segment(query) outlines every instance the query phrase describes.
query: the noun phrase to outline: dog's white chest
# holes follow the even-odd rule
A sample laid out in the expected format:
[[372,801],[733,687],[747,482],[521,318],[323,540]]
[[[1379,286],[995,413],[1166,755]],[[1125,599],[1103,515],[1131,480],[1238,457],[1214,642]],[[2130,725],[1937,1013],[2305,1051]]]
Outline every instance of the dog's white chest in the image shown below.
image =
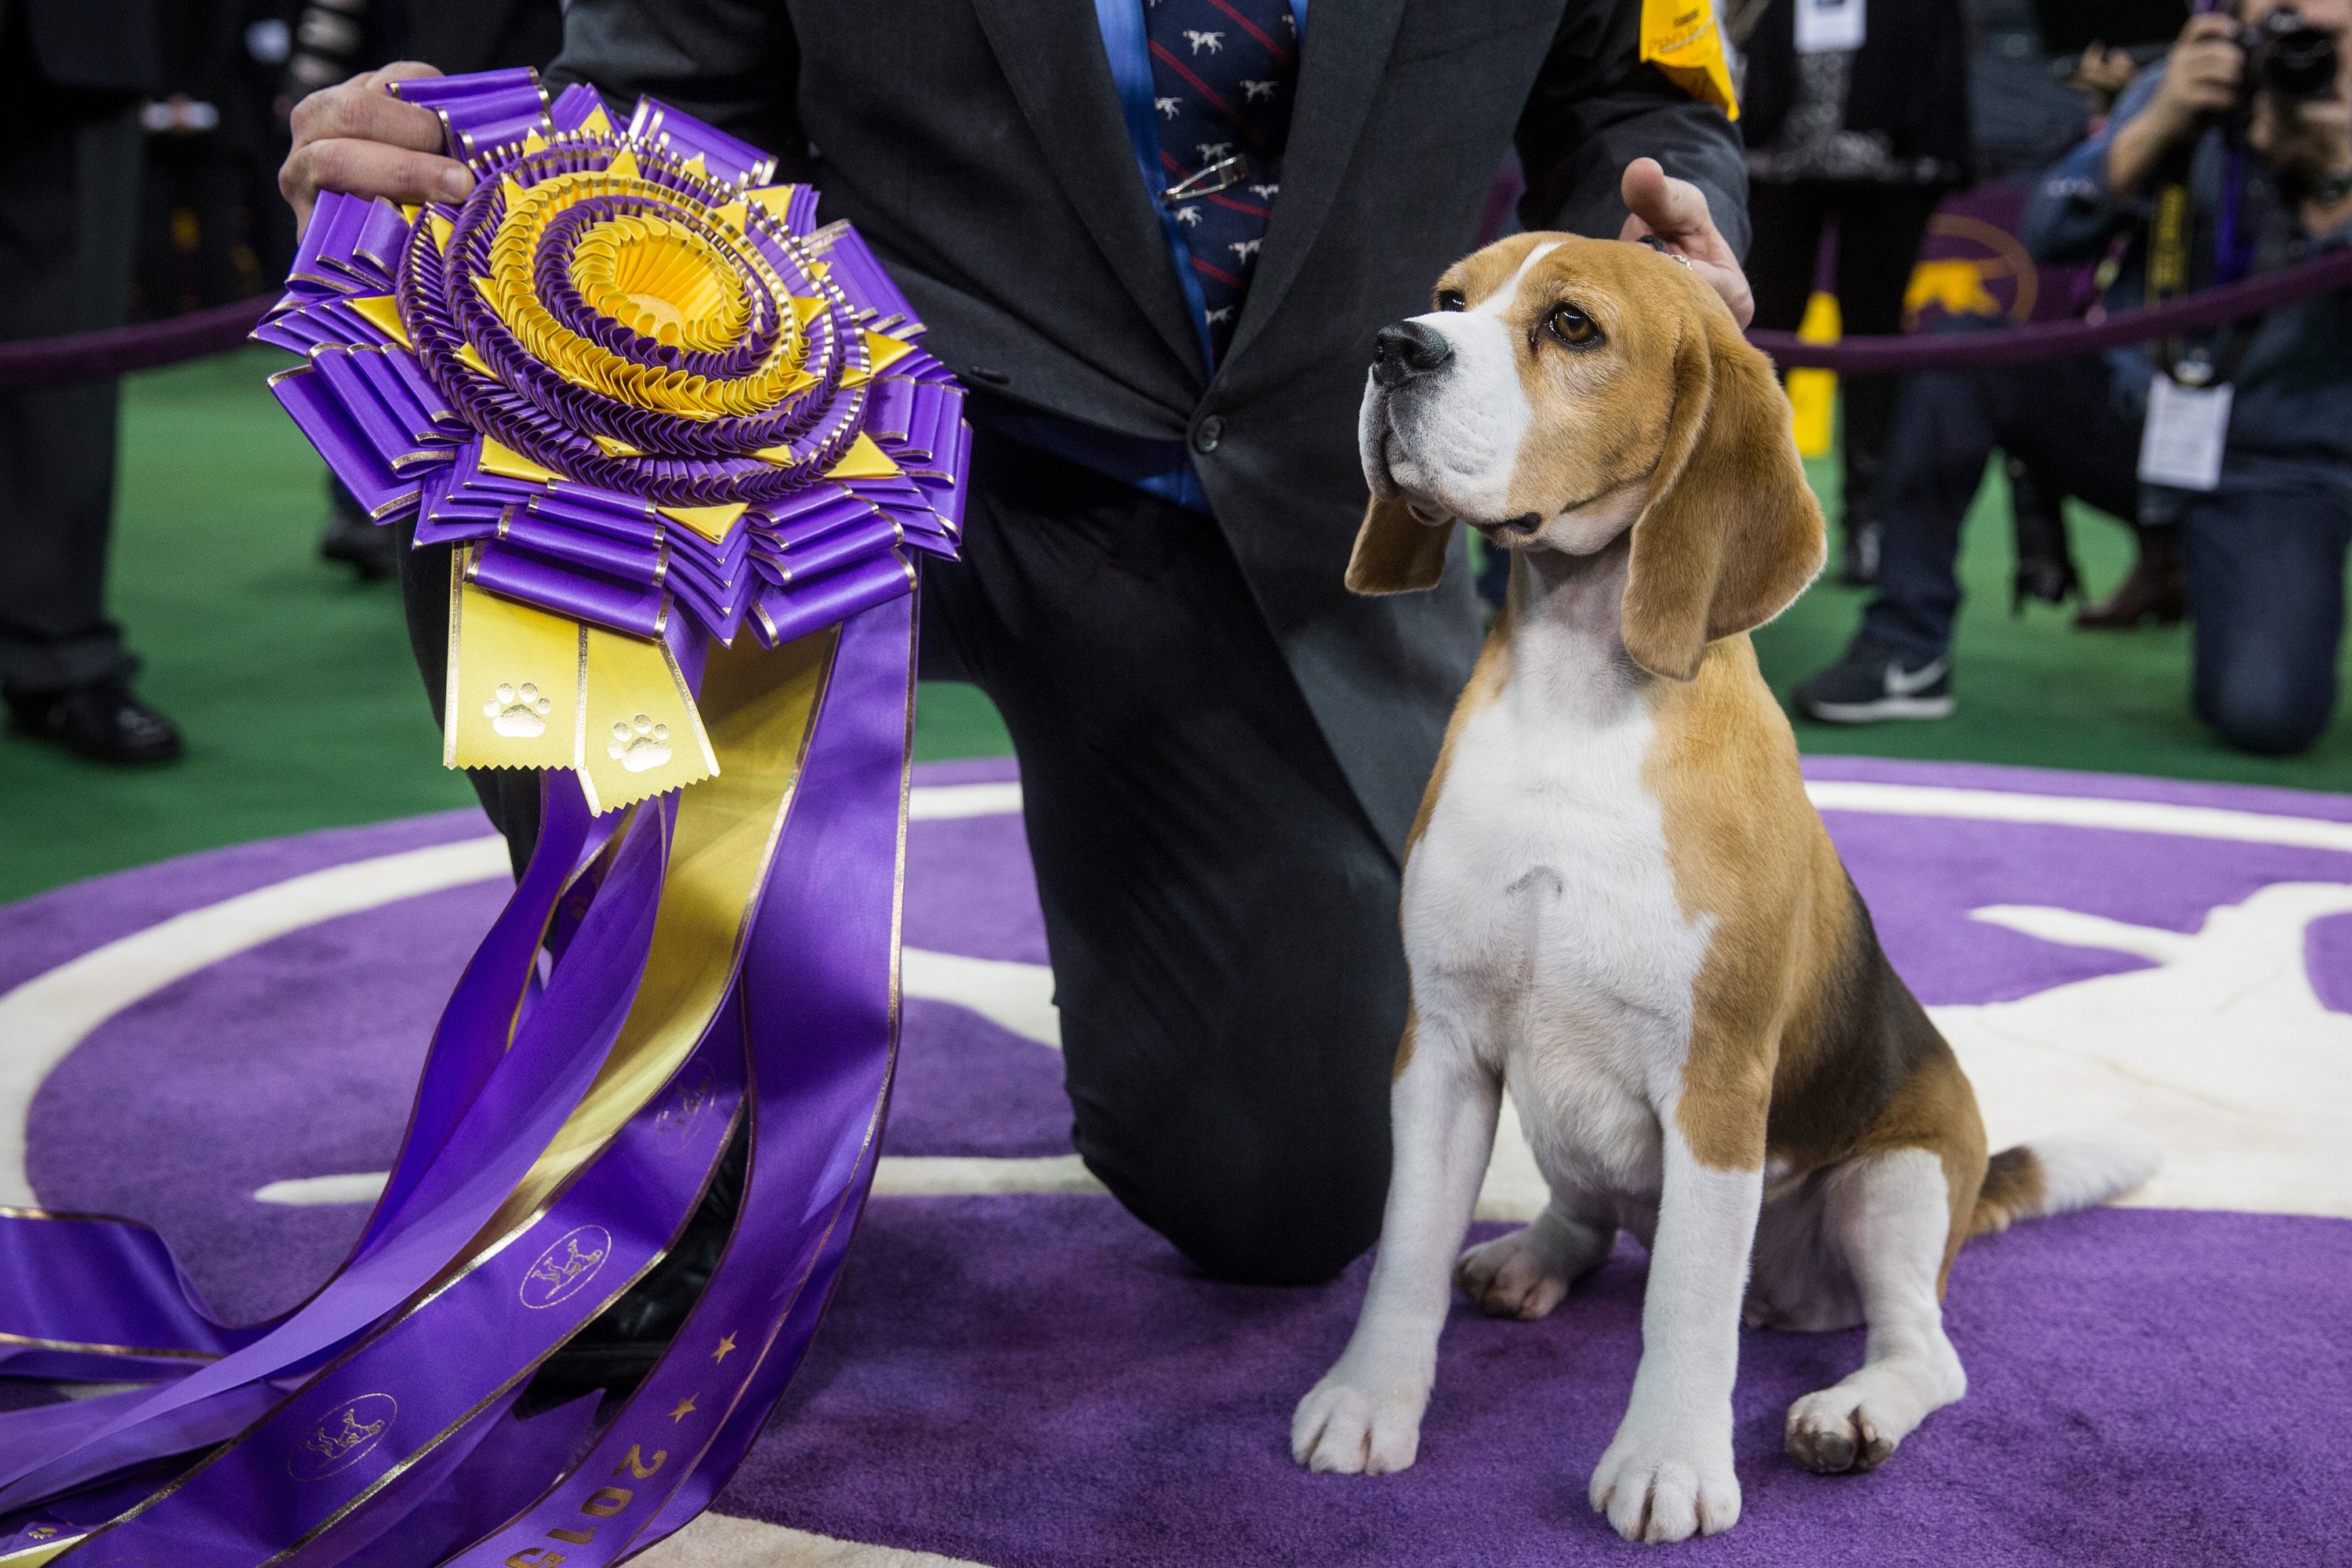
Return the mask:
[[1660,808],[1642,780],[1653,727],[1637,700],[1595,719],[1559,721],[1509,690],[1462,727],[1441,795],[1406,873],[1402,921],[1423,1028],[1502,1067],[1538,1158],[1550,1178],[1617,1192],[1655,1192],[1659,1109],[1677,1085],[1689,1036],[1694,983],[1706,946],[1707,922],[1686,918],[1676,897]]

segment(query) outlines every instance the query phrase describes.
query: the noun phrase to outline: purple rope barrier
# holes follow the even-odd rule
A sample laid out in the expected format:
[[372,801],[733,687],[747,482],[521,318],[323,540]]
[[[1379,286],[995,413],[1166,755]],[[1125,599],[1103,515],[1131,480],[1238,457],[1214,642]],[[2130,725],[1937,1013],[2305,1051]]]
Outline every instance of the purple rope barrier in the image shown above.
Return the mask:
[[157,367],[227,350],[244,342],[276,296],[264,295],[156,322],[0,344],[0,391],[35,389],[118,376],[128,372]]
[[[1850,339],[1832,343],[1808,342],[1789,332],[1751,331],[1748,337],[1784,368],[1822,368],[1844,374],[1893,374],[1932,369],[1978,368],[2037,362],[2209,329],[2352,285],[2352,247],[2159,305],[2114,312],[2103,321],[2056,322],[1965,333],[1906,334]],[[110,377],[221,352],[240,344],[271,302],[268,295],[161,321],[0,345],[0,391],[37,388]]]
[[1981,331],[1864,337],[1833,343],[1806,342],[1789,332],[1751,331],[1748,339],[1784,368],[1822,368],[1844,374],[1885,374],[2010,365],[2081,354],[2131,343],[2206,330],[2352,285],[2352,247],[2159,305],[2116,311],[2099,321],[2053,322]]

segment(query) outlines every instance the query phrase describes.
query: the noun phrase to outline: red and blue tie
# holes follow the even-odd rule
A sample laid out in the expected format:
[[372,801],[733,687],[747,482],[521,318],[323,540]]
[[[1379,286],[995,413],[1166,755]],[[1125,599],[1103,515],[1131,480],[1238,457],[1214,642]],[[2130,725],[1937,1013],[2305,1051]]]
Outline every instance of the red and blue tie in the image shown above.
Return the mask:
[[1287,0],[1147,0],[1147,25],[1165,188],[1195,178],[1236,153],[1247,162],[1240,180],[1214,192],[1171,199],[1170,205],[1183,233],[1202,297],[1213,360],[1222,361],[1255,268],[1280,179],[1281,160],[1291,119],[1298,55],[1294,14]]

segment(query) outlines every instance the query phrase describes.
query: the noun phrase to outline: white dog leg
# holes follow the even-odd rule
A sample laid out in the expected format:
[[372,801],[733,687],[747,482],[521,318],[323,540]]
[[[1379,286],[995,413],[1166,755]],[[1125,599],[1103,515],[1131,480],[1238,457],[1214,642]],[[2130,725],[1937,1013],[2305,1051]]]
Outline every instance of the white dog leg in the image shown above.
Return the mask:
[[1293,1458],[1315,1471],[1380,1474],[1408,1468],[1417,1456],[1419,1428],[1433,1378],[1436,1345],[1450,1303],[1451,1265],[1469,1223],[1493,1144],[1500,1098],[1500,1078],[1424,1022],[1412,1057],[1392,1088],[1393,1163],[1380,1244],[1363,1310],[1343,1355],[1297,1406],[1292,1430]]
[[1937,1285],[1951,1221],[1947,1181],[1939,1159],[1925,1149],[1906,1149],[1862,1159],[1833,1174],[1823,1194],[1827,1229],[1852,1273],[1868,1324],[1864,1365],[1837,1384],[1796,1400],[1787,1415],[1786,1442],[1789,1453],[1807,1468],[1824,1473],[1869,1470],[1884,1460],[1928,1413],[1964,1395],[1967,1378],[1942,1327]]
[[1741,1492],[1733,1468],[1731,1398],[1737,1370],[1738,1325],[1751,1247],[1761,1201],[1762,1172],[1709,1167],[1694,1154],[1669,1110],[1663,1118],[1663,1185],[1643,1312],[1643,1350],[1626,1414],[1590,1480],[1589,1500],[1627,1540],[1664,1542],[1727,1531],[1738,1517]]

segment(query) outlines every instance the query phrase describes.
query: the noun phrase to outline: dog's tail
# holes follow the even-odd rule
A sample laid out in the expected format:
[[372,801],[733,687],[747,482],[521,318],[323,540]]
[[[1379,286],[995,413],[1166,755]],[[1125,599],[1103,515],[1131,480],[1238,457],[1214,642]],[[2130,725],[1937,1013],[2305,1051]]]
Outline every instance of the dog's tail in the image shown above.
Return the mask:
[[2014,1220],[2052,1215],[2097,1205],[2137,1188],[2154,1175],[2161,1161],[2155,1141],[2137,1129],[2109,1124],[2054,1134],[2001,1151],[1991,1157],[1975,1206],[1969,1236],[2000,1232]]

